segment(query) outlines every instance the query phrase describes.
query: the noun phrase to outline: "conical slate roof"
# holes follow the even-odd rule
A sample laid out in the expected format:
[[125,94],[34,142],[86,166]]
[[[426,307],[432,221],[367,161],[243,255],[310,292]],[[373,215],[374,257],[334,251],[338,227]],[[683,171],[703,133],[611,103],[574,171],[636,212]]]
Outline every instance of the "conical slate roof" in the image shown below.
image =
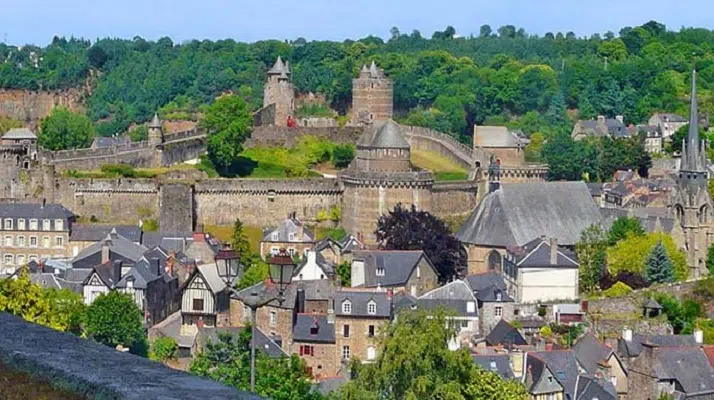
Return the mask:
[[360,140],[358,144],[363,146],[375,148],[409,149],[410,145],[406,140],[402,132],[402,128],[398,124],[392,120],[387,121],[375,126],[375,133],[371,138],[369,137],[370,133],[366,133]]
[[374,61],[372,61],[370,68],[370,72],[373,77],[377,77],[379,74],[379,72]]
[[155,113],[149,125],[149,128],[161,128],[162,126],[162,125],[157,114]]
[[285,65],[282,60],[280,56],[279,55],[274,65],[268,72],[268,74],[281,74],[285,72]]

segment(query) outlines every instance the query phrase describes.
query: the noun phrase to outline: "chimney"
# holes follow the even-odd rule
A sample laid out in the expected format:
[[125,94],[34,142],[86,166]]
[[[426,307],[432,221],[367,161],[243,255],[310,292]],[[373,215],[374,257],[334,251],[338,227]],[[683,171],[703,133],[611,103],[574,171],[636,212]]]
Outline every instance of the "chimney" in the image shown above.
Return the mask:
[[557,245],[557,238],[553,237],[550,240],[550,264],[553,266],[557,265],[558,248]]
[[303,241],[304,229],[302,222],[296,220],[297,228],[297,240],[301,242]]
[[601,115],[598,115],[597,118],[597,123],[600,124],[605,124],[606,118],[605,120],[605,116]]
[[193,239],[194,243],[200,243],[205,241],[205,234],[202,232],[194,232],[193,235]]
[[110,259],[110,251],[111,241],[108,237],[102,242],[101,253],[101,264],[103,264],[109,261]]
[[162,276],[161,266],[159,258],[152,258],[151,261],[152,268],[152,272],[158,276]]
[[298,288],[296,294],[296,313],[300,314],[305,313],[305,292],[303,288]]
[[694,330],[693,335],[696,343],[699,345],[703,344],[703,331],[697,326],[698,327]]
[[622,339],[629,343],[630,342],[632,342],[633,334],[632,330],[628,328],[624,328],[622,332]]
[[327,323],[330,324],[334,324],[335,322],[334,303],[334,299],[330,299],[328,302],[329,306],[327,312]]
[[117,260],[112,263],[113,269],[114,283],[116,284],[121,279],[122,273],[122,262],[121,260]]
[[42,199],[41,208],[44,208],[46,205],[46,199],[44,198]]
[[622,115],[618,115],[614,118],[618,121],[623,124],[624,124],[624,119]]

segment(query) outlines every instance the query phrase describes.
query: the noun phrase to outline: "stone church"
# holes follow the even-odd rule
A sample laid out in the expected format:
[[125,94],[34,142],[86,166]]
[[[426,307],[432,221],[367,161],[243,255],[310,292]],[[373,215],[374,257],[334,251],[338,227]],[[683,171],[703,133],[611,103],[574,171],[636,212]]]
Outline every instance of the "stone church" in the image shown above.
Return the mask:
[[696,92],[696,70],[692,76],[692,87],[689,128],[688,135],[682,146],[681,163],[677,178],[677,184],[668,205],[671,210],[677,224],[682,227],[684,248],[690,269],[690,278],[696,278],[707,274],[706,261],[708,248],[714,235],[713,215],[714,205],[708,191],[706,149],[706,142],[699,139],[698,122],[698,104]]

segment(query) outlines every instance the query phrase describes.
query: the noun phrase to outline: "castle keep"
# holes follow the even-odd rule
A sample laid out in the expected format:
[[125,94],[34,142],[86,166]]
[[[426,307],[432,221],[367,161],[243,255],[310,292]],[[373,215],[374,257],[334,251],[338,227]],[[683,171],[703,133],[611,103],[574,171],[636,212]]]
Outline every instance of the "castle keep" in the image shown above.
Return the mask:
[[358,78],[352,80],[352,94],[353,98],[352,107],[352,123],[357,124],[363,124],[378,121],[385,121],[391,119],[393,115],[393,84],[391,80],[386,77],[383,69],[378,68],[373,61],[369,69],[363,65]]
[[284,62],[279,56],[273,67],[267,73],[267,80],[264,89],[264,94],[263,105],[264,109],[271,106],[273,109],[273,125],[278,126],[287,126],[288,118],[293,116],[295,109],[295,90],[293,85],[290,81],[290,75],[291,73],[288,61]]

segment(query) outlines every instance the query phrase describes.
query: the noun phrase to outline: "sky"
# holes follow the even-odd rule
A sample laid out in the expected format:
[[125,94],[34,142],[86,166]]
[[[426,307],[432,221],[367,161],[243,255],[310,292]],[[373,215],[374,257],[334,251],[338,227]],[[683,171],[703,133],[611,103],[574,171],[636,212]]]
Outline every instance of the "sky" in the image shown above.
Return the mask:
[[92,40],[107,37],[132,38],[137,35],[149,40],[169,36],[177,43],[193,39],[232,39],[249,42],[267,39],[292,39],[303,37],[309,40],[331,40],[358,39],[371,34],[387,38],[391,27],[396,26],[405,34],[417,28],[425,38],[451,24],[460,35],[478,34],[480,25],[488,24],[495,30],[502,25],[511,24],[537,34],[574,31],[580,37],[611,30],[616,33],[624,26],[638,26],[652,19],[662,22],[670,29],[677,30],[684,25],[714,29],[714,2],[708,0],[542,0],[252,0],[0,0],[0,41],[18,45],[26,44],[47,45],[54,36],[74,36]]

